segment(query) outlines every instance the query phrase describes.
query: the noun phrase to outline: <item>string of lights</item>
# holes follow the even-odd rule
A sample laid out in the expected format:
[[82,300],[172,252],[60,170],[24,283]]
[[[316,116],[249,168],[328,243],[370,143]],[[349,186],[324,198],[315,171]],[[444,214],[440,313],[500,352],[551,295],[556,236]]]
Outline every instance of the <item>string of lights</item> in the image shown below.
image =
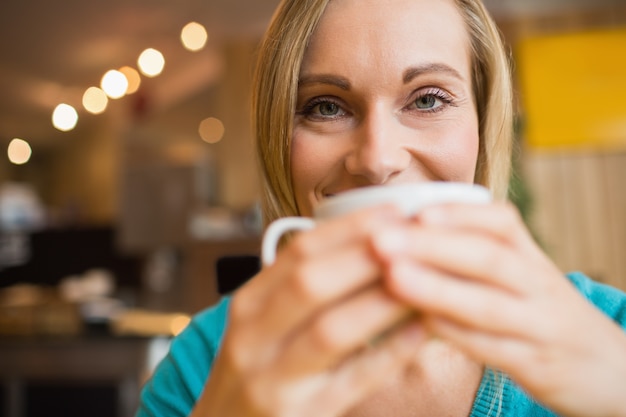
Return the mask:
[[[82,98],[82,106],[86,112],[96,115],[104,113],[108,106],[110,100],[116,100],[132,94],[138,91],[143,77],[152,78],[162,74],[167,60],[159,50],[152,48],[147,48],[140,53],[137,59],[136,68],[129,66],[108,70],[101,78],[99,86],[90,86],[86,88]],[[198,52],[204,48],[208,39],[208,32],[202,24],[195,22],[190,22],[181,29],[180,40],[184,48],[192,52]],[[52,125],[59,131],[68,132],[74,129],[79,122],[79,111],[73,106],[67,103],[59,103],[54,109],[51,117]],[[8,144],[7,153],[9,161],[17,166],[27,163],[30,159],[33,151],[27,140],[23,138],[15,138]],[[220,140],[224,131],[224,125],[217,119],[209,118],[200,122],[199,134],[202,139],[209,143],[214,143]]]

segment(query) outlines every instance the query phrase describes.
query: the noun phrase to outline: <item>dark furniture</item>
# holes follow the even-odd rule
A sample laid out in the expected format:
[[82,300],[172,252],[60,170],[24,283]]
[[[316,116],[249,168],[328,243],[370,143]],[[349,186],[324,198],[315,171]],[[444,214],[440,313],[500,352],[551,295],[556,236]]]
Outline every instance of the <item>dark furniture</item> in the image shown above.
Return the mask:
[[130,417],[134,415],[138,402],[139,391],[145,377],[146,357],[149,339],[132,337],[115,337],[107,335],[60,337],[0,337],[0,381],[4,387],[0,415],[7,417],[26,417],[55,416],[72,417],[85,416]]

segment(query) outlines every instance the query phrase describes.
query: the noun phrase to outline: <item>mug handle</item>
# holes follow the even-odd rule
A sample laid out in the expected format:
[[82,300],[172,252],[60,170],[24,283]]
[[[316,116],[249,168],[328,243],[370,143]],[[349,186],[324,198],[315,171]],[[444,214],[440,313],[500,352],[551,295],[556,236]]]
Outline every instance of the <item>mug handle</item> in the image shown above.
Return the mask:
[[302,217],[285,217],[276,220],[270,224],[264,234],[262,242],[261,257],[263,266],[269,266],[274,262],[278,243],[283,235],[287,232],[295,230],[309,230],[314,228],[316,224],[312,218]]

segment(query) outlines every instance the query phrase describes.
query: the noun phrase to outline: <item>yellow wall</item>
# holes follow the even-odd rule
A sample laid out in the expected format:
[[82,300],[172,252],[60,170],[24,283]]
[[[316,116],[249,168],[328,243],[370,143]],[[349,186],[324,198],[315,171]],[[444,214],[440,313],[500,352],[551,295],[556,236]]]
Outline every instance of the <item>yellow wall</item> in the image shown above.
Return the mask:
[[519,77],[524,115],[525,131],[524,137],[531,148],[544,150],[581,149],[594,149],[609,150],[626,149],[626,28],[530,38],[521,41],[517,49],[516,64]]

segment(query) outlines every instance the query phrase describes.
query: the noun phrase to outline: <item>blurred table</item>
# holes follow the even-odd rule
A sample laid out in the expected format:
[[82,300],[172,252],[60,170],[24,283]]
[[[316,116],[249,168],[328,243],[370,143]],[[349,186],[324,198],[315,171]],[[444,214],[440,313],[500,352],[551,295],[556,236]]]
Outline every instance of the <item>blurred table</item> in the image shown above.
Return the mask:
[[[4,410],[0,410],[2,415],[8,417],[25,417],[25,406],[28,400],[25,396],[25,386],[30,381],[89,383],[96,382],[114,384],[117,394],[117,417],[131,417],[136,411],[140,388],[144,376],[149,338],[127,337],[116,337],[108,335],[84,335],[82,336],[0,337],[0,378],[5,384]],[[91,415],[87,409],[84,415]]]

